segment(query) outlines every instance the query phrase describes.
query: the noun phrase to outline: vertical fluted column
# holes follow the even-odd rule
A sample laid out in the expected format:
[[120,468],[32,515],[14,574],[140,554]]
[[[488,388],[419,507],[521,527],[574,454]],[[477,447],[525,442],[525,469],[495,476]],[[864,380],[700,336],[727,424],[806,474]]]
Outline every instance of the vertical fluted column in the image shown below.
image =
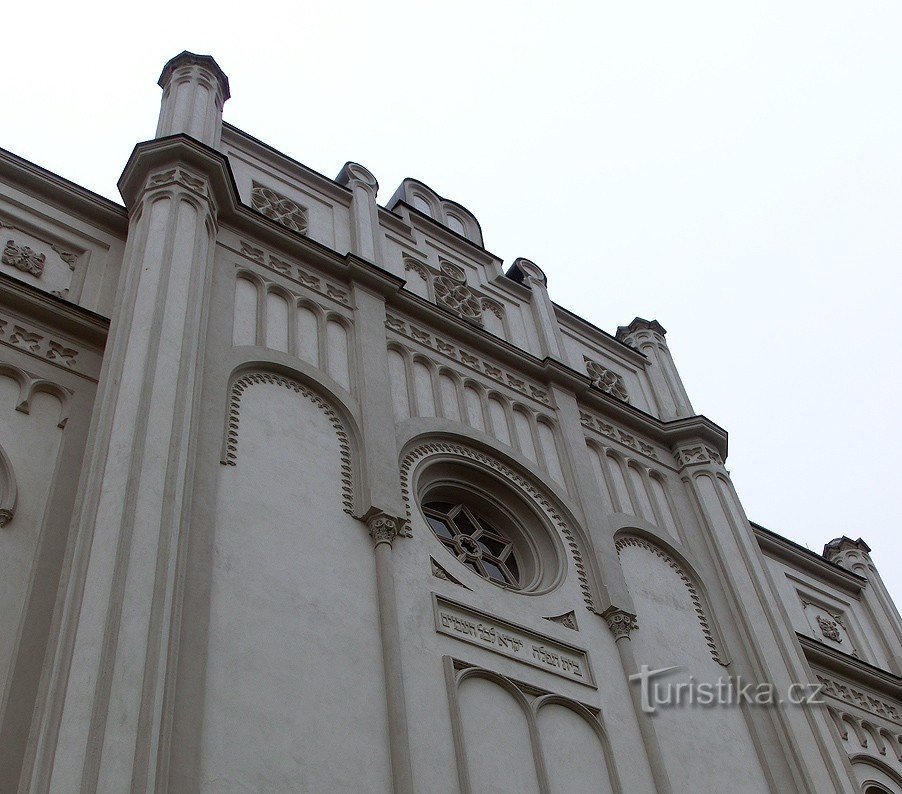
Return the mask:
[[653,393],[656,400],[661,418],[667,420],[694,415],[694,411],[673,361],[665,339],[666,331],[656,320],[648,321],[637,317],[627,326],[619,327],[616,335],[617,339],[645,354],[650,362],[648,370],[652,385]]
[[149,171],[127,199],[131,215],[128,240],[86,468],[75,520],[75,546],[50,684],[31,788],[36,791],[152,791],[156,786],[157,756],[160,749],[164,691],[174,603],[177,598],[177,558],[185,535],[194,463],[192,438],[202,369],[206,317],[217,213],[208,177],[175,161]]
[[[709,550],[721,584],[730,601],[738,635],[753,678],[774,687],[776,692],[787,693],[793,684],[810,682],[810,672],[798,646],[793,630],[785,617],[751,528],[731,481],[720,452],[701,439],[687,440],[674,449],[674,456],[687,494],[696,512],[701,533],[699,540]],[[762,759],[778,772],[782,769],[792,774],[794,790],[812,792],[851,790],[850,774],[836,754],[836,745],[824,711],[807,707],[786,707],[773,710],[771,724],[784,757],[781,762]]]
[[844,536],[830,541],[824,547],[823,555],[829,560],[867,579],[868,583],[863,592],[865,602],[876,623],[884,643],[890,667],[898,675],[902,675],[902,620],[869,553],[871,549],[861,538],[854,540]]
[[158,83],[163,90],[160,114],[156,134],[157,138],[178,134],[186,134],[214,148],[218,146],[221,138],[223,105],[230,95],[228,79],[212,57],[184,51],[170,60],[164,67]]
[[[336,179],[338,183],[346,186],[353,192],[350,210],[351,218],[351,233],[352,253],[371,262],[382,265],[381,247],[377,204],[378,182],[371,172],[357,163],[348,162],[342,168]],[[403,272],[396,275],[404,276]]]
[[563,344],[559,325],[547,289],[547,278],[539,266],[524,258],[517,258],[507,273],[508,276],[528,287],[531,292],[530,300],[532,313],[540,342],[540,358],[549,357],[565,363]]

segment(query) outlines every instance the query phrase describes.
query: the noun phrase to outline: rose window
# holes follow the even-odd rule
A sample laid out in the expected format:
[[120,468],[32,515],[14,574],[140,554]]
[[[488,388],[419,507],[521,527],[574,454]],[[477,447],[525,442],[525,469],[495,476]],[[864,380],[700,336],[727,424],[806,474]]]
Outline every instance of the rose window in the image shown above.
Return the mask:
[[521,589],[520,570],[514,551],[513,544],[484,519],[477,515],[464,505],[447,502],[431,501],[423,505],[423,511],[430,526],[438,538],[457,559],[474,572],[491,582],[513,589]]

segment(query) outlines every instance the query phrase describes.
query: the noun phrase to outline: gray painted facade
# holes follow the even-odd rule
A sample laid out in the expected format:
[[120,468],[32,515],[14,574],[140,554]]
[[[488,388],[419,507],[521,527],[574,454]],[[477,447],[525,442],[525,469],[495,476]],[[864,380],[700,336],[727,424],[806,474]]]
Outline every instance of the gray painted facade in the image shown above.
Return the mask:
[[[483,247],[480,223],[463,207],[410,178],[381,206],[374,175],[354,162],[327,179],[221,120],[229,83],[212,58],[184,53],[166,64],[157,137],[136,146],[120,180],[122,208],[9,153],[0,152],[0,658],[0,791],[341,792],[902,792],[902,624],[863,539],[838,538],[820,556],[748,521],[726,468],[727,432],[693,410],[658,322],[635,319],[611,336],[552,302],[543,270],[524,258],[507,267]],[[784,696],[793,684],[821,684],[823,705],[666,706],[649,715],[633,673],[673,666],[667,681],[768,683]]]

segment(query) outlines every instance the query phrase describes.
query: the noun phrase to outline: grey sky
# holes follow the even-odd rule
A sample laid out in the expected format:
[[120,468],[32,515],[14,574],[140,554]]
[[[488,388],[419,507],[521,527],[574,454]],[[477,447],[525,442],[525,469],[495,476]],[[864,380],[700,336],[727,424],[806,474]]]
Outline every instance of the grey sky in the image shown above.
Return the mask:
[[25,5],[5,10],[3,109],[0,145],[118,201],[115,183],[134,142],[153,136],[160,94],[154,82],[165,60],[183,49],[212,54],[230,77],[233,97],[226,105],[225,119],[313,168],[333,177],[346,160],[360,161],[377,175],[385,202],[404,176],[413,176],[469,208],[481,221],[487,247],[508,262],[525,255],[546,269],[552,299],[610,331],[639,315],[662,322],[695,408],[730,431],[729,467],[750,518],[818,551],[834,535],[864,536],[897,602],[902,604],[902,498],[893,461],[902,444],[899,422],[902,222],[902,8],[894,2],[603,3],[276,3],[198,8],[158,2],[149,7],[108,4]]

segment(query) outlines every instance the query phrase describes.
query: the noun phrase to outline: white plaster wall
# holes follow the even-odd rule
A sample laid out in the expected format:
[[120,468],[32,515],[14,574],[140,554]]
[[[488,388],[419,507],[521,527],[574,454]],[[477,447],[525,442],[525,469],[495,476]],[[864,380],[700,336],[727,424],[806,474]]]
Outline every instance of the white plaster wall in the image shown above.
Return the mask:
[[9,683],[10,665],[17,648],[22,617],[33,583],[33,571],[47,503],[57,472],[59,448],[63,431],[59,427],[61,404],[57,397],[44,393],[37,393],[31,398],[29,414],[14,410],[19,398],[19,386],[14,380],[0,373],[0,444],[11,462],[17,483],[18,495],[14,518],[4,527],[0,528],[0,673],[4,696]]
[[363,525],[343,512],[338,437],[324,412],[306,397],[282,386],[268,383],[249,387],[241,402],[237,464],[222,468],[218,487],[203,736],[202,790],[209,792],[244,791],[386,791],[390,789],[382,663],[372,544]]
[[[681,669],[657,680],[663,682],[688,682],[691,676],[698,682],[712,683],[728,675],[728,670],[713,660],[688,588],[677,572],[666,560],[642,547],[627,545],[620,550],[620,558],[628,586],[634,600],[639,628],[630,635],[637,663],[655,669],[681,665]],[[765,792],[769,789],[755,751],[751,734],[740,709],[735,706],[712,707],[670,706],[659,709],[654,718],[666,765],[675,791],[717,794],[725,789],[744,792]]]

